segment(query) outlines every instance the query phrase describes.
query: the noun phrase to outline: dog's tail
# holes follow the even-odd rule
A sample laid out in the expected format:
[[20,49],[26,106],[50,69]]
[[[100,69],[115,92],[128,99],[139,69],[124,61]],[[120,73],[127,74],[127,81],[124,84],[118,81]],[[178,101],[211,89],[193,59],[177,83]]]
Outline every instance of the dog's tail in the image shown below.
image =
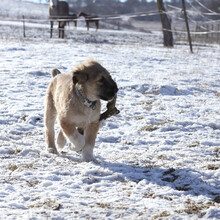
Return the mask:
[[61,74],[61,73],[58,69],[54,68],[56,69],[52,69],[51,73],[52,77],[54,77],[59,74]]

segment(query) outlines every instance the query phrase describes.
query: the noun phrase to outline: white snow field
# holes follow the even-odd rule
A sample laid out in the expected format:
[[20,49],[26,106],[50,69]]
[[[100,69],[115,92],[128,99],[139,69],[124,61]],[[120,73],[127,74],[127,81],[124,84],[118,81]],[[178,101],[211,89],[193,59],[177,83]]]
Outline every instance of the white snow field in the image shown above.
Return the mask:
[[[6,31],[10,27],[4,27],[0,40],[0,180],[0,219],[58,219],[106,219],[110,220],[121,219],[176,219],[220,219],[220,163],[219,159],[220,145],[220,45],[196,45],[194,54],[189,53],[188,45],[180,44],[173,49],[163,48],[162,43],[162,36],[131,32],[100,30],[96,33],[93,28],[89,32],[82,28],[77,29],[72,37],[62,40],[49,38],[48,29],[42,37],[37,30],[28,33],[27,39],[22,39],[16,29],[8,37]],[[50,72],[52,68],[58,68],[64,73],[70,73],[74,66],[91,58],[98,60],[112,75],[119,87],[117,107],[121,112],[105,121],[99,131],[94,152],[96,162],[81,162],[81,155],[71,150],[66,146],[59,155],[48,154],[45,150],[43,117],[45,91],[51,79]],[[102,102],[104,112],[106,103]]]

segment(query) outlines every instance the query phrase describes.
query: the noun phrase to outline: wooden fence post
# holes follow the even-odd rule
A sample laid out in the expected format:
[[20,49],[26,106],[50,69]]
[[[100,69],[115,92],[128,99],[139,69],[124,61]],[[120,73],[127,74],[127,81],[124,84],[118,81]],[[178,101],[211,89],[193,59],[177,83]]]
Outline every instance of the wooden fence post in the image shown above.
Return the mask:
[[189,43],[190,45],[190,50],[192,54],[193,52],[193,51],[191,39],[190,31],[188,21],[187,12],[186,14],[185,0],[182,0],[182,4],[184,13],[185,21],[187,30]]
[[217,33],[216,38],[217,36],[217,41],[216,39],[217,43],[220,43],[220,24],[217,24],[216,29]]
[[23,14],[23,37],[25,38],[26,37],[25,32],[25,18]]

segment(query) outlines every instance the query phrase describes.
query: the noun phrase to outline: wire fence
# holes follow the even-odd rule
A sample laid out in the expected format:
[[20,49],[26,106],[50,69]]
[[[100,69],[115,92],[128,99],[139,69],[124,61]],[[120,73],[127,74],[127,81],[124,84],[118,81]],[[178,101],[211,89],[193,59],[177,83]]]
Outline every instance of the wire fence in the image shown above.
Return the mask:
[[[196,0],[197,7],[189,2],[187,10],[190,24],[191,35],[194,42],[215,43],[220,43],[220,19],[215,20],[209,17],[216,16],[220,17],[220,13],[215,12],[203,5],[200,1]],[[0,23],[0,25],[7,25],[7,22],[16,22],[17,28],[22,28],[24,37],[28,36],[28,32],[38,24],[45,30],[47,29],[49,34],[51,28],[49,24],[51,21],[66,22],[80,21],[84,21],[84,18],[71,18],[62,16],[62,19],[35,19],[27,18],[23,17],[22,19],[10,19],[10,20],[2,18],[0,20],[6,23]],[[176,41],[182,40],[187,41],[187,33],[186,29],[184,25],[184,20],[182,10],[182,8],[167,4],[167,13],[172,20],[172,30],[163,30],[168,31],[172,31]],[[122,25],[120,24],[125,20],[127,20],[131,18],[146,17],[158,15],[161,14],[157,11],[150,11],[145,13],[141,12],[129,14],[117,15],[108,15],[94,18],[90,18],[90,20],[97,20],[103,23],[100,27],[104,26],[104,23],[112,23],[111,29],[120,29]],[[147,29],[145,28],[146,32],[154,34],[155,28],[153,31],[151,28]],[[65,28],[66,36],[73,29],[69,28]],[[203,12],[197,8],[198,6],[204,10]],[[58,30],[57,26],[53,26],[53,29]],[[158,26],[158,31],[162,31],[160,26]],[[192,15],[197,14],[197,18]]]
[[[196,0],[194,6],[189,0],[188,5],[189,6],[187,9],[189,22],[190,24],[190,31],[192,39],[195,42],[213,43],[217,43],[220,44],[220,19],[214,19],[209,17],[216,16],[220,17],[220,13],[215,12],[204,5],[200,2],[201,1]],[[168,4],[168,8],[172,9],[167,12],[172,19],[173,20],[179,21],[183,21],[183,17],[181,16],[177,16],[175,15],[180,15],[182,12],[182,8],[176,7],[172,5]],[[181,29],[178,23],[176,24],[173,25],[173,30],[172,30],[178,40],[186,40],[186,29],[183,25]],[[199,11],[198,7],[199,5],[200,9]],[[192,16],[196,14],[196,17]]]

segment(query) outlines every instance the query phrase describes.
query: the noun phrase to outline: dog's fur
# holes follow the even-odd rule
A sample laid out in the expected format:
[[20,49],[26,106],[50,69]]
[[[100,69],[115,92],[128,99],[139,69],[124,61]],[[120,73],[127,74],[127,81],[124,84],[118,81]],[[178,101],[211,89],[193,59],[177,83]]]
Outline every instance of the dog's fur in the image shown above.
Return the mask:
[[[118,90],[117,85],[112,79],[108,71],[96,61],[90,60],[77,66],[71,74],[60,74],[60,70],[53,69],[51,74],[54,77],[49,86],[46,93],[45,106],[45,130],[47,150],[52,153],[58,153],[55,145],[54,136],[54,126],[56,118],[57,117],[59,124],[61,128],[57,140],[57,145],[61,148],[65,147],[67,137],[70,142],[72,147],[77,151],[82,150],[82,157],[83,161],[89,161],[93,160],[93,150],[97,133],[99,128],[100,106],[100,99],[107,101],[111,100],[116,94]],[[83,103],[76,94],[75,86],[85,98],[91,101],[96,101],[95,109],[90,108]],[[76,128],[84,128],[84,135],[81,135]]]

